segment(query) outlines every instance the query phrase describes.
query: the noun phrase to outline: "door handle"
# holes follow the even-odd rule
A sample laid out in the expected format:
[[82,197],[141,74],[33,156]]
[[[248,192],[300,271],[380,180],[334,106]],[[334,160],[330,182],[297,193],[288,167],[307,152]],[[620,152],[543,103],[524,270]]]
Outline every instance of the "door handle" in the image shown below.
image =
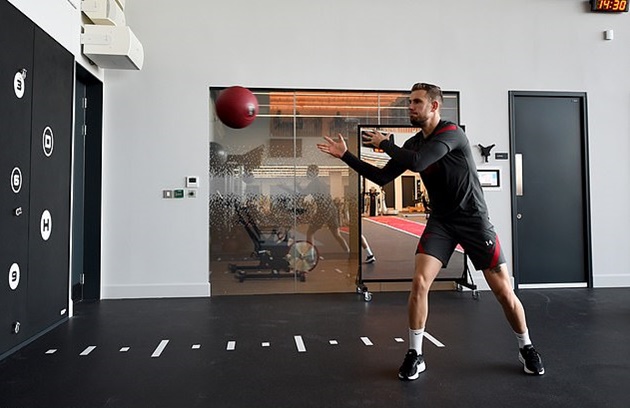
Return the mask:
[[523,175],[522,154],[517,153],[515,156],[515,169],[516,191],[516,196],[523,196]]

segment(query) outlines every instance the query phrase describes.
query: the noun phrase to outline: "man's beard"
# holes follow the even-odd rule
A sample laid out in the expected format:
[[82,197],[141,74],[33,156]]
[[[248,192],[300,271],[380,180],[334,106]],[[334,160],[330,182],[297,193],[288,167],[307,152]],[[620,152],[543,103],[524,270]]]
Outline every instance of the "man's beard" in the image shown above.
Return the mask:
[[410,118],[410,124],[416,127],[421,127],[425,124],[427,120],[426,118],[422,119],[418,119]]

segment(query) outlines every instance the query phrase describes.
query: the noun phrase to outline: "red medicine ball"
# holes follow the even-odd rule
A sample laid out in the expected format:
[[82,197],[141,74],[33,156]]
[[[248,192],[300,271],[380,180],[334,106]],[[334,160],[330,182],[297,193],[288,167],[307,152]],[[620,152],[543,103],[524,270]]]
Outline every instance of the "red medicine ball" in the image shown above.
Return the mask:
[[222,91],[217,98],[215,102],[216,113],[220,120],[227,126],[231,128],[238,129],[244,128],[252,123],[258,114],[259,106],[256,96],[248,89],[240,86],[232,86]]

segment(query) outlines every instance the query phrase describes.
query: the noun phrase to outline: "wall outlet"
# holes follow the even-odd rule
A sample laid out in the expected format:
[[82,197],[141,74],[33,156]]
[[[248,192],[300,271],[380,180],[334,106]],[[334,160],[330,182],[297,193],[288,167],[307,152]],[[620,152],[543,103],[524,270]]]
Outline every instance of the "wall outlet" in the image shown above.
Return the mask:
[[199,186],[199,184],[198,177],[194,176],[186,176],[185,181],[186,179],[186,187],[189,188],[198,188]]

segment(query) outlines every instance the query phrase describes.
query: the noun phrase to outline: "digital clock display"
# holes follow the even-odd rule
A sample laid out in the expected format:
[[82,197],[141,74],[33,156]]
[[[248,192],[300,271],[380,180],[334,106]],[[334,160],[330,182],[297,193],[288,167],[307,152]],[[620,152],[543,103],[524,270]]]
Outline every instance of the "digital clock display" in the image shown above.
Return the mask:
[[629,12],[629,2],[626,0],[591,0],[591,7],[592,11],[605,12]]

